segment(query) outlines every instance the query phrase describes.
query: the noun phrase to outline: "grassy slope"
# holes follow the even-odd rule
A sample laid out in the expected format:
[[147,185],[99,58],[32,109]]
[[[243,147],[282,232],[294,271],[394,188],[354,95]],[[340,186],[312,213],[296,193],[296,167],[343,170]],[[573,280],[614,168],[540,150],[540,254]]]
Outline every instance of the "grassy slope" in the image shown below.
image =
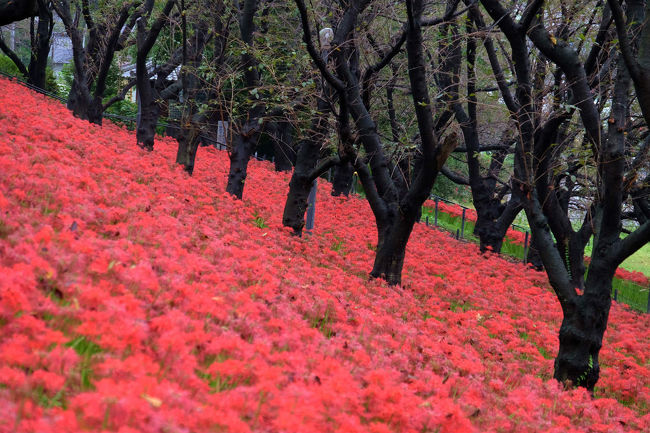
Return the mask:
[[[621,276],[621,278],[615,277],[613,281],[612,295],[617,297],[618,300],[641,312],[648,312],[648,308],[650,300],[650,294],[648,288],[648,283],[638,283],[624,278],[630,278],[630,276]],[[462,225],[462,220],[460,216],[453,216],[439,210],[438,217],[438,226],[452,234],[458,233]],[[511,242],[510,242],[507,236],[502,247],[501,253],[521,259],[524,253],[523,243],[523,239],[518,242]],[[478,243],[480,239],[473,235],[474,223],[471,221],[465,221],[465,230],[463,238],[472,242]],[[644,246],[639,252],[628,259],[625,263],[644,263],[646,251],[650,253],[650,246]],[[427,217],[430,225],[434,225],[434,208],[424,207],[423,220]],[[591,245],[587,245],[585,252],[586,256],[591,256]],[[630,270],[630,266],[622,266],[618,269],[625,269]],[[646,275],[650,274],[650,269],[644,269]]]
[[405,264],[405,288],[395,289],[365,278],[372,262],[375,237],[372,216],[365,201],[331,199],[326,183],[319,187],[316,230],[311,238],[294,239],[279,224],[289,177],[270,171],[270,164],[252,162],[243,203],[223,195],[227,169],[227,155],[201,148],[194,178],[189,178],[172,163],[175,150],[172,140],[158,141],[153,155],[136,150],[133,135],[109,125],[101,129],[72,118],[64,108],[0,79],[0,346],[0,431],[75,431],[79,430],[142,431],[500,431],[636,431],[649,427],[650,337],[647,332],[650,319],[614,304],[601,358],[603,370],[595,402],[583,391],[562,392],[551,376],[561,312],[542,275],[511,264],[421,225],[415,228]]

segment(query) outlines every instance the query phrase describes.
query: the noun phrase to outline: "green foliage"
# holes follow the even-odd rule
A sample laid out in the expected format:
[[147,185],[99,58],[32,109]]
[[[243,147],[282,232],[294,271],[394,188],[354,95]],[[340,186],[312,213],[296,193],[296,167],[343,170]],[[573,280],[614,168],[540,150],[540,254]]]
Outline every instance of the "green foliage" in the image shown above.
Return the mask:
[[0,54],[0,72],[5,74],[14,76],[19,77],[23,77],[18,68],[12,60],[7,56],[3,54]]
[[48,66],[47,68],[46,66],[46,76],[45,89],[48,91],[58,95],[60,91],[57,79],[52,68]]
[[79,336],[65,344],[66,346],[74,349],[80,357],[81,359],[76,369],[78,370],[80,383],[82,390],[90,390],[94,389],[92,382],[93,371],[91,367],[93,359],[96,355],[102,352],[102,348],[84,336]]
[[267,228],[268,226],[266,223],[264,218],[256,213],[254,216],[253,223],[254,221],[255,226],[262,229],[263,228]]
[[73,63],[69,63],[62,66],[62,68],[57,79],[57,83],[59,90],[59,95],[63,97],[67,98],[71,88],[74,77],[74,67]]

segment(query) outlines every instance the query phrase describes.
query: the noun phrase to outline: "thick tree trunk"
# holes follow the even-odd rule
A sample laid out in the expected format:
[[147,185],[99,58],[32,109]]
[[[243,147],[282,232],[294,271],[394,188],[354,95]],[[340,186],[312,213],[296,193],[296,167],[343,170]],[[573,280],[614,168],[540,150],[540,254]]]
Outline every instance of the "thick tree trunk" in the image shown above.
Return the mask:
[[353,180],[354,168],[350,161],[341,161],[341,163],[336,165],[333,170],[332,189],[331,196],[339,196],[343,195],[347,197],[351,190]]
[[479,241],[480,251],[483,252],[487,251],[488,249],[496,253],[500,253],[505,235],[507,230],[503,230],[495,220],[490,220],[478,217],[476,223],[474,230],[474,234],[479,237]]
[[193,174],[194,165],[199,143],[199,134],[200,130],[192,123],[181,127],[179,134],[177,138],[178,142],[178,146],[176,162],[182,165],[184,169],[189,175]]
[[[155,131],[160,113],[160,107],[157,100],[160,96],[158,91],[152,83],[147,68],[147,57],[166,21],[166,17],[170,12],[174,4],[172,1],[168,1],[164,7],[162,13],[152,25],[148,33],[145,27],[145,19],[137,19],[137,33],[136,42],[137,46],[136,59],[136,86],[138,94],[139,112],[139,121],[136,132],[136,139],[139,146],[148,151],[152,151],[154,147]],[[169,73],[164,73],[159,68],[157,80],[163,82]]]
[[226,191],[239,199],[242,199],[244,186],[247,175],[247,168],[249,160],[253,153],[257,144],[257,140],[259,133],[255,133],[249,136],[245,136],[241,134],[236,134],[234,138],[233,148],[230,155],[230,167]]
[[274,162],[276,171],[291,171],[296,161],[296,151],[292,145],[293,140],[292,131],[292,125],[288,122],[273,122],[271,126],[270,135],[273,141]]
[[527,264],[531,265],[535,269],[538,271],[543,271],[544,267],[540,253],[538,243],[535,236],[531,233],[530,241],[529,246],[527,257]]
[[[299,173],[299,167],[297,165],[290,182],[289,187],[289,193],[286,200],[283,215],[283,225],[292,228],[296,236],[301,236],[303,228],[305,224],[305,215],[308,205],[308,198],[312,183],[309,175],[311,170],[306,171],[302,170]],[[298,161],[301,159],[298,156]]]
[[32,34],[32,52],[30,58],[28,83],[44,89],[46,88],[46,72],[47,62],[50,45],[50,40],[53,24],[53,19],[52,14],[44,1],[39,1],[38,24],[36,34]]
[[82,85],[78,84],[77,80],[75,79],[72,84],[68,99],[67,107],[72,111],[74,116],[84,120],[100,125],[102,124],[103,114],[103,110],[101,98],[90,96],[90,92],[81,88]]
[[137,142],[139,146],[148,151],[152,151],[154,147],[154,143],[156,128],[160,113],[160,107],[154,100],[144,101],[145,98],[140,97],[140,121],[137,128],[136,133]]
[[313,179],[311,176],[312,172],[316,167],[320,156],[320,152],[327,130],[328,103],[323,97],[319,97],[317,104],[317,111],[312,119],[310,133],[309,137],[302,141],[298,150],[296,158],[296,165],[290,182],[290,186],[283,214],[283,225],[287,227],[291,227],[296,235],[300,236],[305,223],[304,219],[308,204],[308,198]]
[[584,295],[579,297],[574,308],[566,310],[559,334],[559,350],[555,363],[554,378],[563,383],[570,381],[573,386],[582,386],[592,391],[599,378],[599,362],[598,358],[607,324],[611,301],[611,282],[615,271],[603,269],[597,270],[592,267],[587,282]]
[[0,0],[0,26],[4,26],[13,22],[23,20],[23,19],[35,16],[39,13],[39,5],[37,0]]
[[[230,167],[226,191],[239,199],[243,196],[244,183],[247,176],[247,168],[249,160],[258,143],[260,133],[259,120],[264,116],[265,110],[264,104],[254,104],[248,111],[246,119],[240,119],[230,156]],[[259,4],[258,0],[245,0],[241,6],[239,21],[242,41],[251,48],[250,50],[243,50],[241,56],[241,63],[243,70],[243,77],[246,87],[250,90],[259,86],[260,82],[258,67],[258,62],[251,51],[254,43],[253,35],[255,31],[254,17],[258,9]]]
[[409,238],[416,220],[414,215],[406,215],[399,212],[394,212],[391,224],[382,229],[378,228],[379,238],[374,264],[370,276],[376,278],[382,278],[392,285],[400,285],[406,249]]

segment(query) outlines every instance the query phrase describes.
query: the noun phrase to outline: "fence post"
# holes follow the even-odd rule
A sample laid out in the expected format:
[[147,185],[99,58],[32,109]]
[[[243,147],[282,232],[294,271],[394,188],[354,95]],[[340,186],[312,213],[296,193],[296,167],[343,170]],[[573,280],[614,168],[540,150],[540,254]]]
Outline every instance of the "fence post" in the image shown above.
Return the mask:
[[463,238],[464,238],[464,228],[466,216],[466,208],[463,208],[462,216],[461,227],[460,237]]
[[311,230],[314,228],[315,214],[315,207],[317,187],[317,182],[318,181],[314,180],[308,197],[308,204],[306,222],[306,229],[307,233],[311,234]]
[[434,219],[434,224],[437,228],[438,224],[438,210],[439,200],[436,196],[435,200],[435,204]]
[[613,298],[616,302],[618,298],[618,289],[615,288],[614,290],[614,294]]
[[429,224],[429,217],[427,214],[426,219],[426,225],[428,228]]
[[458,229],[457,228],[456,235],[456,239],[459,240],[459,234],[460,230]]
[[527,230],[525,233],[525,237],[523,255],[523,263],[526,263],[527,261],[527,256],[528,250],[527,252],[528,247],[529,237],[529,233]]

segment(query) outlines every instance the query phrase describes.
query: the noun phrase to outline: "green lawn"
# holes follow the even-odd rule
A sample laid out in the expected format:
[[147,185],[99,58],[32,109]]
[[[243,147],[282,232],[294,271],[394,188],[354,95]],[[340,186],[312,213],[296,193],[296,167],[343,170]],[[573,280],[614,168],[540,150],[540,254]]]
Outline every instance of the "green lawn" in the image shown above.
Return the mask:
[[646,245],[622,263],[621,267],[628,270],[636,271],[644,273],[646,276],[650,276],[650,244],[646,244]]

